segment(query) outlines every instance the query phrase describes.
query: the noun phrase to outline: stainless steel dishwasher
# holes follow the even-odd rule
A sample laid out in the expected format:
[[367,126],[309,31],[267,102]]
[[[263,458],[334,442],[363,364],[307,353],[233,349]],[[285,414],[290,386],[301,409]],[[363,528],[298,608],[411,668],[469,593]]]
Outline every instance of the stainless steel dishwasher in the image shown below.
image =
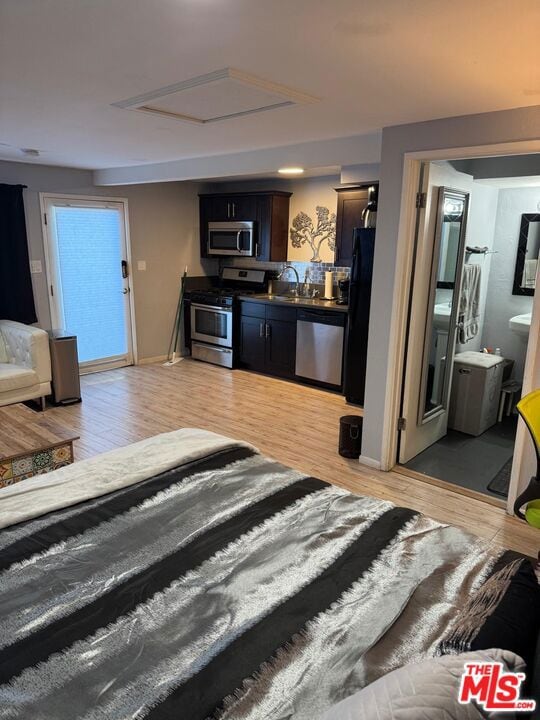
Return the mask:
[[297,376],[340,388],[342,384],[342,375],[344,332],[346,317],[345,313],[329,310],[310,310],[299,309],[297,315],[296,356],[296,365],[295,372]]

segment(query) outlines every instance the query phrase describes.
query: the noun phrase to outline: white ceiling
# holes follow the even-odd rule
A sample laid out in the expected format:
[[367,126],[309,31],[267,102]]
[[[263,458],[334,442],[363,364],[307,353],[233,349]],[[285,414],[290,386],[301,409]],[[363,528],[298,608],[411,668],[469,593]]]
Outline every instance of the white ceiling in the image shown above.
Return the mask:
[[[110,168],[240,152],[375,132],[384,126],[449,116],[540,104],[540,54],[538,50],[539,0],[376,0],[115,0],[0,0],[0,158],[90,168]],[[205,125],[193,125],[117,107],[110,104],[228,66],[321,99],[318,103],[282,108]],[[38,148],[41,157],[33,160],[21,154],[20,148]]]

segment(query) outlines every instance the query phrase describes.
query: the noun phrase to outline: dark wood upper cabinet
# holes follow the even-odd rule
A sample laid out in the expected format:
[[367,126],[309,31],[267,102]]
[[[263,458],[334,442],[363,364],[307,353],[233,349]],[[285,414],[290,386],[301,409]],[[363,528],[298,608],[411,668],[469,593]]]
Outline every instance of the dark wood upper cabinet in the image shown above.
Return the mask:
[[335,264],[339,266],[350,266],[352,261],[352,241],[354,228],[361,227],[362,219],[362,213],[367,205],[368,201],[369,188],[373,183],[369,185],[359,187],[339,188],[335,188],[338,195],[337,211]]
[[258,238],[257,259],[268,261],[287,261],[288,237],[290,193],[273,193],[258,196]]
[[257,212],[256,198],[249,195],[240,195],[232,194],[230,195],[219,195],[201,196],[201,201],[205,206],[205,214],[208,221],[222,222],[223,221],[249,221],[254,220]]
[[219,194],[200,194],[200,229],[201,257],[207,257],[208,222],[251,221],[256,222],[255,233],[255,253],[257,259],[267,261],[285,261],[287,257],[289,213],[289,205],[291,193],[279,191],[260,191],[254,192]]

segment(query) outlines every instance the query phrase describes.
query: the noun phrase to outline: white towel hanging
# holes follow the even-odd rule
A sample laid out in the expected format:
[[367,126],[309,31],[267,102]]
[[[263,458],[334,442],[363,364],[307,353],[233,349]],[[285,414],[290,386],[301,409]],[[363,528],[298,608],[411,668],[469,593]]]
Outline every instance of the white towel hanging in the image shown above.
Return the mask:
[[537,270],[538,260],[533,258],[531,259],[525,259],[523,274],[522,279],[521,287],[524,288],[534,289],[535,285]]
[[461,344],[465,344],[474,338],[478,334],[479,328],[479,320],[481,267],[477,264],[464,264],[463,273],[459,309],[458,339]]

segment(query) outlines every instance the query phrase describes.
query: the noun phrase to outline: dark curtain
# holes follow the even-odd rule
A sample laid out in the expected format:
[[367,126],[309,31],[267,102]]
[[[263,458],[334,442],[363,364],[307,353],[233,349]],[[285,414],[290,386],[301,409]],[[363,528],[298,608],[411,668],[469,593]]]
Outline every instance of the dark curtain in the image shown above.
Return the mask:
[[0,184],[0,319],[6,319],[18,321],[27,324],[31,324],[37,322],[30,270],[23,196],[23,190],[25,186]]

